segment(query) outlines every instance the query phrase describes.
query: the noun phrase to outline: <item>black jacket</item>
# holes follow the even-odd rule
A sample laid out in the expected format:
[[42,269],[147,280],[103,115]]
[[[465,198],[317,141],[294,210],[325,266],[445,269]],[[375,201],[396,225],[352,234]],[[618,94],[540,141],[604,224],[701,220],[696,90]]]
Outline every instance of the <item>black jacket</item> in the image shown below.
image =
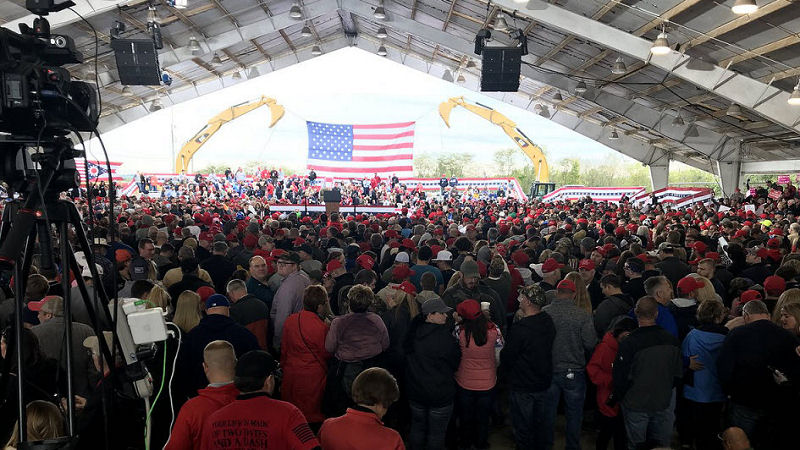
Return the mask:
[[691,269],[689,265],[685,263],[675,256],[671,256],[664,259],[655,265],[663,275],[667,277],[671,283],[674,289],[676,289],[678,281],[690,273]]
[[552,380],[552,349],[556,331],[552,318],[545,311],[538,314],[522,318],[511,327],[505,345],[500,354],[501,363],[500,368],[503,375],[507,377],[511,390],[518,392],[540,392],[549,388]]
[[755,284],[763,285],[763,283],[766,278],[774,273],[773,269],[765,263],[764,262],[751,265],[742,271],[740,276],[751,279]]
[[167,290],[173,304],[177,306],[177,300],[179,296],[183,291],[188,290],[196,292],[200,287],[205,286],[211,287],[210,284],[201,279],[195,275],[188,274],[184,274],[182,279],[168,288]]
[[233,345],[237,358],[249,351],[259,349],[259,345],[255,336],[243,326],[238,324],[230,317],[217,314],[212,314],[203,318],[197,326],[184,336],[178,359],[178,363],[176,379],[181,380],[179,391],[183,390],[185,394],[191,397],[195,395],[197,390],[206,386],[208,382],[202,367],[204,347],[213,340],[225,340]]
[[454,401],[456,386],[454,375],[459,366],[461,358],[461,350],[458,342],[452,334],[449,326],[429,323],[425,322],[424,317],[420,314],[412,321],[404,347],[406,355],[406,373],[408,397],[411,401],[432,407],[446,406]]
[[795,338],[787,331],[768,320],[759,320],[731,330],[724,342],[717,361],[718,375],[724,391],[730,396],[731,401],[748,407],[770,409],[782,401],[782,394],[774,380],[769,366],[780,370],[796,383],[798,379],[798,358],[794,350],[797,345]]
[[619,294],[608,297],[600,303],[594,313],[594,324],[598,337],[601,338],[607,331],[614,319],[619,316],[627,316],[628,312],[634,308],[634,300],[628,295],[624,293]]
[[214,284],[215,291],[219,293],[226,293],[226,285],[236,268],[235,264],[228,258],[222,255],[212,255],[200,264],[201,267],[208,272]]
[[613,365],[613,396],[628,408],[635,411],[652,412],[662,411],[670,406],[673,389],[682,381],[683,371],[680,343],[677,338],[658,325],[637,328],[620,344],[616,360]]

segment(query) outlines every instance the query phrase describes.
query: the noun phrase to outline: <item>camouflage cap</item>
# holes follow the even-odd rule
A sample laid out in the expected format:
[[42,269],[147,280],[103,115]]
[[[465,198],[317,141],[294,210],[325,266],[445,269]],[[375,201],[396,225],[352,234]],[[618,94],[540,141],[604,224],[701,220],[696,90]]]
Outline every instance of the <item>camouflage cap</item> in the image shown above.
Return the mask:
[[540,307],[546,306],[548,304],[545,292],[538,284],[531,284],[533,285],[523,286],[519,288],[518,292],[527,298],[531,303]]

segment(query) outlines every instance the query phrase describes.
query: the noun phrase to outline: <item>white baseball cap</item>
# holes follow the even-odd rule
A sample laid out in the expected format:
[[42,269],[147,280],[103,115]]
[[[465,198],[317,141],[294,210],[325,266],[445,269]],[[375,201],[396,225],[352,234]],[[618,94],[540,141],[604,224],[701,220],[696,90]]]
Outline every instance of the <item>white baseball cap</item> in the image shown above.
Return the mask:
[[442,250],[437,253],[435,260],[436,261],[452,261],[452,254],[450,251],[446,250]]
[[395,258],[395,262],[404,263],[409,263],[410,261],[409,256],[407,253],[403,252],[399,252],[396,256]]

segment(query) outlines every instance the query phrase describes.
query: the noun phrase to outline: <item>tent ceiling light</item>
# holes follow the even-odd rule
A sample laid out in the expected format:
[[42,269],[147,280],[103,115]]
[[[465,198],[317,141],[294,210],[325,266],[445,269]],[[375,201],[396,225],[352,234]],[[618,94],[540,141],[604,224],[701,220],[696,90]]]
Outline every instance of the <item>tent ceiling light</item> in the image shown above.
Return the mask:
[[380,45],[378,48],[377,53],[380,56],[387,56],[388,53],[386,48],[384,45]]
[[618,140],[619,138],[619,136],[616,130],[612,130],[612,131],[609,137],[610,140]]
[[793,91],[788,101],[789,104],[795,106],[800,106],[800,80],[798,80],[798,82]]
[[314,45],[311,50],[311,54],[314,56],[317,56],[322,55],[323,52],[322,51],[319,45]]
[[292,18],[297,20],[302,19],[303,15],[302,11],[299,5],[300,4],[294,3],[291,7],[289,11],[289,16]]
[[616,59],[616,60],[612,68],[612,74],[618,75],[622,75],[627,73],[628,70],[626,65],[622,57],[621,56]]
[[732,12],[738,15],[752,14],[758,10],[758,6],[755,0],[737,0],[732,7]]
[[575,87],[575,91],[577,94],[581,94],[585,93],[588,89],[586,83],[583,81],[579,81]]
[[662,31],[658,36],[651,47],[650,52],[654,55],[664,55],[668,54],[671,50],[668,40],[668,36],[667,33]]
[[301,36],[304,37],[311,37],[312,35],[312,33],[310,27],[306,26],[304,26],[301,31]]
[[381,27],[377,30],[376,37],[380,39],[384,39],[388,37],[388,34],[386,28],[382,27]]

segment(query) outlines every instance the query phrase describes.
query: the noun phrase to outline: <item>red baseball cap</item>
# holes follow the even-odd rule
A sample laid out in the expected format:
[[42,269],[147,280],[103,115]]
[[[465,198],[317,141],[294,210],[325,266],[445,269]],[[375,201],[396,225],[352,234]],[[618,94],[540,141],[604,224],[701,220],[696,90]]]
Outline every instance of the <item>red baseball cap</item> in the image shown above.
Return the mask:
[[704,282],[695,278],[691,276],[687,276],[679,280],[677,284],[678,290],[682,295],[688,294],[700,288],[705,286]]
[[397,285],[392,286],[394,290],[395,289],[400,290],[410,295],[415,295],[417,294],[415,286],[409,281],[406,280],[401,283]]
[[410,267],[401,264],[396,266],[392,269],[392,278],[397,280],[404,279],[408,277],[412,276],[416,273],[408,268]]
[[463,301],[457,305],[456,310],[459,316],[466,319],[471,320],[477,319],[482,313],[481,308],[479,302],[473,299],[468,299]]
[[704,242],[700,241],[696,241],[692,246],[693,249],[698,252],[702,254],[706,251],[708,247]]
[[773,275],[765,278],[763,285],[766,293],[772,296],[776,296],[781,294],[786,288],[786,281],[780,276]]
[[572,292],[576,292],[576,287],[574,283],[570,280],[566,279],[560,281],[557,285],[557,289],[560,290],[562,289],[571,291]]
[[369,269],[371,270],[374,266],[375,262],[373,258],[369,255],[365,254],[361,254],[356,260],[357,263],[364,269]]
[[596,266],[595,265],[594,261],[590,259],[584,259],[580,261],[579,266],[579,270],[588,270],[586,271],[594,270]]
[[762,300],[763,298],[760,292],[753,290],[748,290],[743,292],[740,296],[740,305],[743,305],[750,301],[757,300]]
[[553,258],[548,258],[543,264],[541,269],[543,273],[549,273],[564,267],[564,264],[559,263]]
[[326,266],[326,272],[331,272],[338,269],[343,267],[341,263],[338,259],[334,259],[330,261],[329,261]]

